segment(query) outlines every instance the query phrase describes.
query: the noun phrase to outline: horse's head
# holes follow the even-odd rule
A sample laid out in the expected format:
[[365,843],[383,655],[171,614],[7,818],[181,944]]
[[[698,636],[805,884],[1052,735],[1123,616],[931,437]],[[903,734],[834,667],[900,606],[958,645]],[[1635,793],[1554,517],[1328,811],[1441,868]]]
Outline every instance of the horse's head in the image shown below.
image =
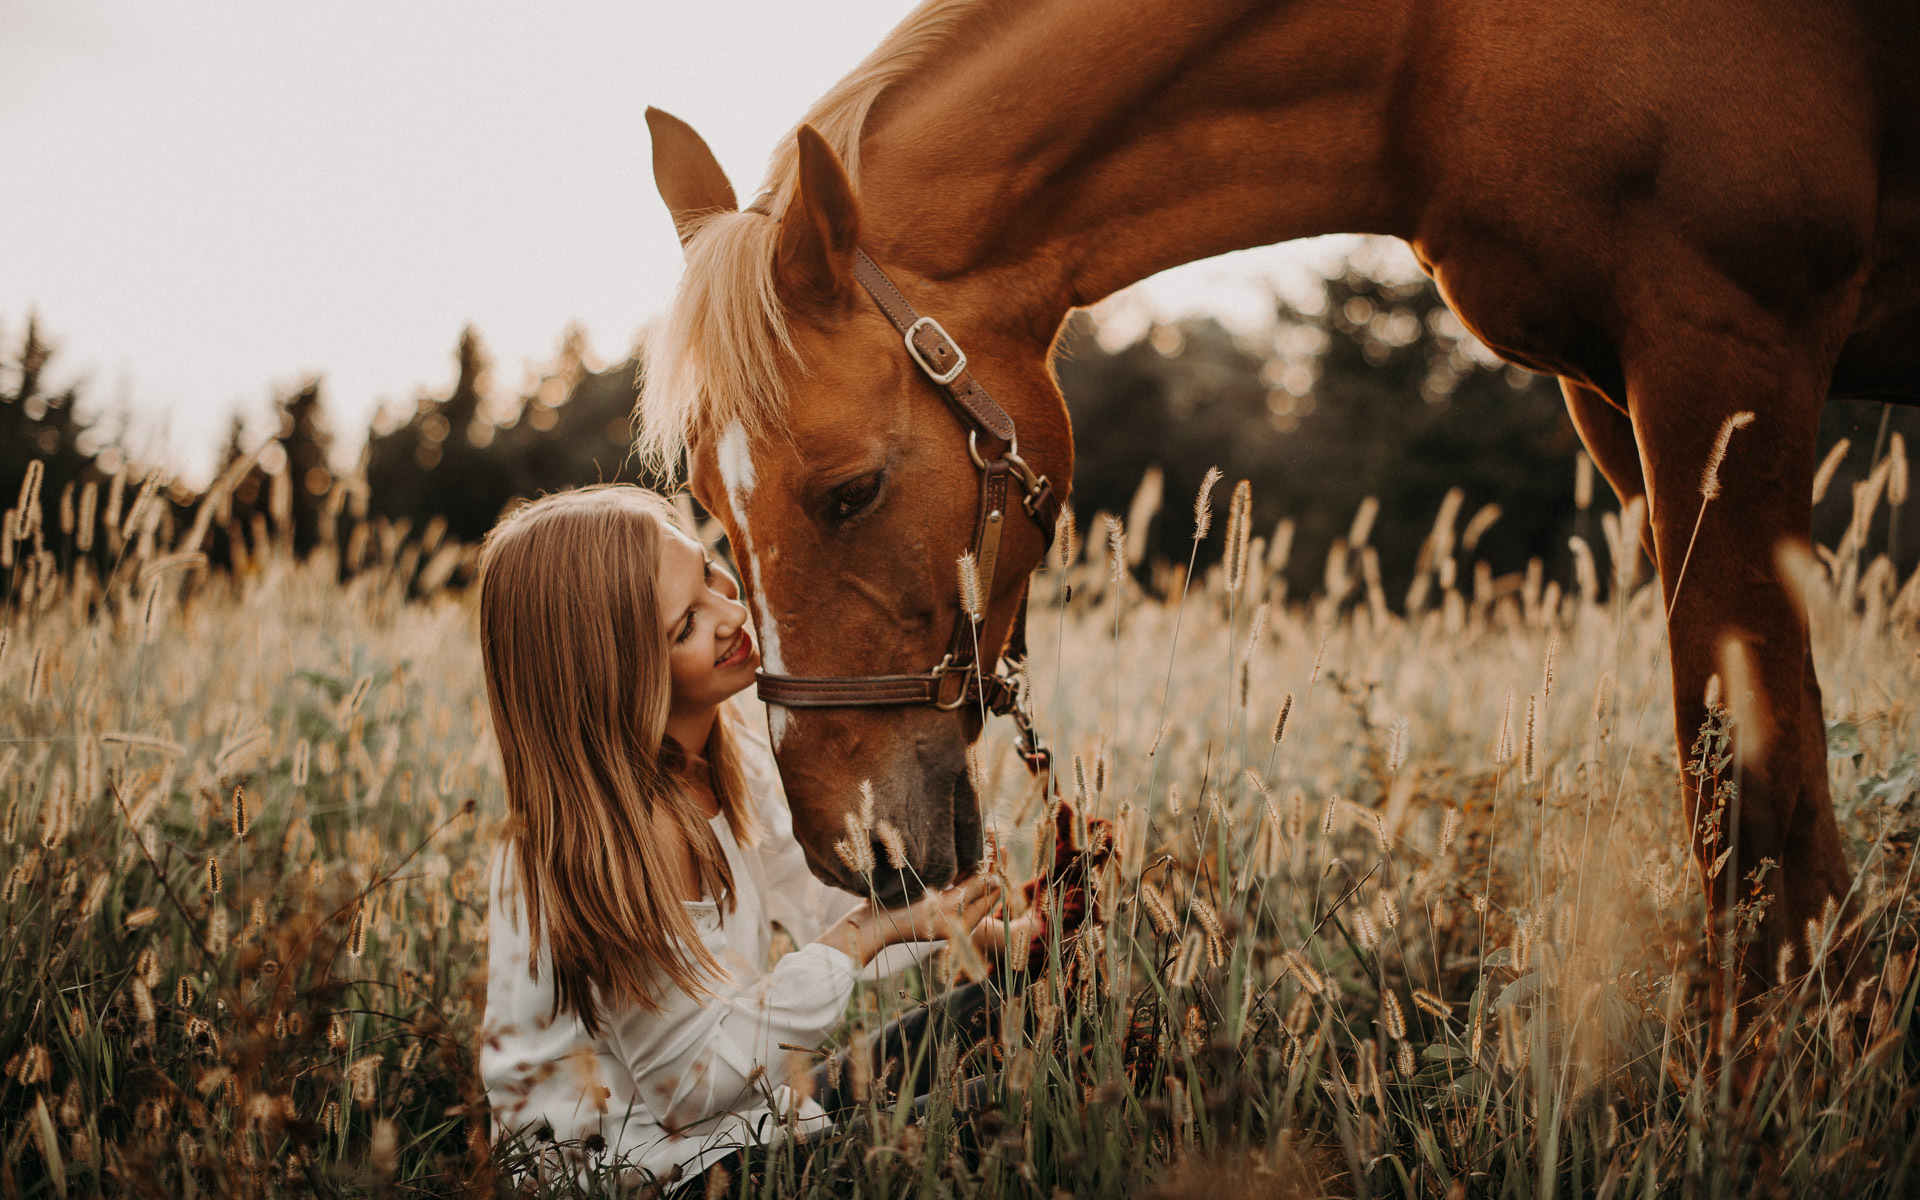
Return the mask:
[[[784,171],[778,165],[765,202],[743,213],[705,143],[676,119],[650,111],[656,180],[685,242],[688,267],[673,309],[653,344],[642,406],[642,437],[653,450],[673,452],[684,440],[692,492],[726,529],[756,617],[766,673],[803,678],[917,675],[934,670],[964,630],[956,562],[975,544],[984,477],[969,449],[969,432],[948,396],[908,354],[900,331],[854,276],[857,253],[865,247],[919,312],[935,317],[970,358],[970,371],[1017,424],[1020,457],[1064,492],[1072,470],[1070,430],[1047,359],[1054,330],[1020,326],[1015,301],[966,278],[936,282],[913,272],[907,233],[863,229],[862,208],[841,157],[811,127],[802,127]],[[770,705],[772,739],[800,839],[815,875],[892,904],[945,884],[982,855],[979,799],[969,778],[966,750],[982,729],[980,705],[815,707]],[[983,670],[991,675],[1046,545],[1040,524],[1023,510],[1018,482],[1000,521],[997,562],[977,636]],[[975,445],[988,462],[1007,446],[984,434]]]

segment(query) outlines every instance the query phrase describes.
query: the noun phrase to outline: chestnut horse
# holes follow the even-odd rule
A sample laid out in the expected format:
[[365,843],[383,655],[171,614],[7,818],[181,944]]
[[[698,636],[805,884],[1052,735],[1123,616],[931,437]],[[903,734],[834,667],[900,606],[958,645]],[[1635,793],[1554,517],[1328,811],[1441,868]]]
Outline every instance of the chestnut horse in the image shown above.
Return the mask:
[[[1849,887],[1829,796],[1820,698],[1803,614],[1777,563],[1808,542],[1817,416],[1835,393],[1920,403],[1920,71],[1920,8],[1905,0],[1713,0],[1698,4],[1409,0],[929,0],[820,102],[775,155],[762,196],[744,211],[704,142],[677,119],[650,110],[656,180],[685,242],[686,274],[652,347],[642,409],[643,446],[665,460],[687,450],[691,487],[733,538],[772,675],[853,677],[924,671],[946,651],[958,604],[953,564],[974,531],[981,490],[964,423],[903,348],[899,328],[855,275],[862,251],[970,357],[970,373],[1016,423],[1024,461],[1063,490],[1073,474],[1069,421],[1048,362],[1066,314],[1163,269],[1232,250],[1332,232],[1389,234],[1407,240],[1468,328],[1507,360],[1560,377],[1575,426],[1622,500],[1643,495],[1669,612],[1676,735],[1683,754],[1705,718],[1704,690],[1730,649],[1749,658],[1738,863],[1706,886],[1718,906],[1761,857],[1778,862],[1766,931],[1776,944]],[[801,838],[821,878],[864,891],[833,849],[866,778],[925,885],[943,883],[979,850],[978,813],[963,761],[982,714],[922,707],[775,708],[773,732]],[[1009,525],[980,636],[985,664],[1006,641],[1045,539],[1032,521]],[[1741,411],[1755,418],[1734,436],[1709,503],[1701,475],[1724,423]],[[1681,780],[1692,828],[1696,794]]]

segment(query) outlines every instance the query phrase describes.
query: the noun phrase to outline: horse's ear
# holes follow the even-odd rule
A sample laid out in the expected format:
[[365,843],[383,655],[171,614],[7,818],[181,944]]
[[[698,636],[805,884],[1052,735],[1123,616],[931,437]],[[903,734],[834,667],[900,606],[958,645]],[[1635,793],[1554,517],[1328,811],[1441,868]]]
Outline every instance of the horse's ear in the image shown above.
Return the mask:
[[797,134],[798,185],[782,218],[775,260],[775,286],[789,303],[800,308],[826,306],[846,293],[853,281],[852,260],[858,243],[859,223],[858,201],[843,164],[821,134],[810,125],[801,126]]
[[716,211],[734,211],[738,207],[734,191],[707,144],[688,124],[663,111],[649,106],[645,114],[651,135],[653,164],[656,185],[671,214],[683,245],[688,240],[697,218]]

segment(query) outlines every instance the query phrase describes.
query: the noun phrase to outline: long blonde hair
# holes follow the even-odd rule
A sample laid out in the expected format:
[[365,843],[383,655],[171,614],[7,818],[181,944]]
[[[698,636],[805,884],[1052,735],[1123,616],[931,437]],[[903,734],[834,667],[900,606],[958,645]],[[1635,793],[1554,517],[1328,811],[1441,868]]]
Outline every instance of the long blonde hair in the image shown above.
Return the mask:
[[[656,596],[656,574],[666,525],[683,528],[672,506],[656,493],[627,485],[604,485],[551,495],[519,509],[492,529],[481,550],[479,577],[481,637],[488,701],[504,765],[510,840],[530,927],[529,972],[534,973],[544,936],[552,961],[558,1010],[574,1012],[591,1034],[600,1031],[600,1003],[624,1000],[655,1011],[662,981],[698,996],[722,970],[701,940],[677,889],[679,846],[657,834],[660,818],[678,828],[691,851],[701,894],[732,910],[735,886],[723,849],[686,783],[687,755],[665,735],[671,702],[668,638]],[[716,798],[736,840],[748,844],[757,830],[724,712],[704,749]]]

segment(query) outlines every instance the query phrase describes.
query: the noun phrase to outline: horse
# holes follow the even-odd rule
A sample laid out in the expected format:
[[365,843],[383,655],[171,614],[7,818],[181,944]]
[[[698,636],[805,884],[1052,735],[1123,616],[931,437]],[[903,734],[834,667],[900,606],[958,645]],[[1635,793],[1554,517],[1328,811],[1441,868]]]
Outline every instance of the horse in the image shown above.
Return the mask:
[[[1741,798],[1722,842],[1690,777],[1678,781],[1701,887],[1724,919],[1750,867],[1769,858],[1763,964],[1848,891],[1849,873],[1829,795],[1821,698],[1792,567],[1808,549],[1817,416],[1830,395],[1920,403],[1920,79],[1920,8],[1893,0],[1715,0],[1702,4],[1399,0],[927,0],[816,105],[775,152],[762,193],[744,210],[706,144],[683,121],[650,109],[655,180],[684,242],[685,272],[650,348],[640,415],[642,448],[661,462],[685,453],[690,489],[721,520],[741,562],[773,688],[772,735],[809,861],[825,881],[870,892],[845,853],[865,780],[876,811],[904,833],[911,879],[892,900],[944,882],[979,852],[979,813],[965,757],[985,718],[980,704],[839,707],[804,681],[899,676],[945,660],[957,621],[973,624],[981,676],[1017,638],[1026,582],[1048,539],[1036,520],[1007,521],[978,623],[963,612],[952,566],[980,525],[980,470],[1008,448],[939,381],[954,356],[1016,426],[1020,464],[1061,493],[1073,478],[1072,432],[1048,362],[1067,314],[1166,268],[1238,249],[1341,231],[1403,238],[1467,328],[1508,362],[1559,377],[1573,425],[1623,503],[1642,497],[1668,616],[1676,740],[1684,763],[1716,677],[1739,685]],[[870,264],[923,325],[917,350],[870,286]]]

